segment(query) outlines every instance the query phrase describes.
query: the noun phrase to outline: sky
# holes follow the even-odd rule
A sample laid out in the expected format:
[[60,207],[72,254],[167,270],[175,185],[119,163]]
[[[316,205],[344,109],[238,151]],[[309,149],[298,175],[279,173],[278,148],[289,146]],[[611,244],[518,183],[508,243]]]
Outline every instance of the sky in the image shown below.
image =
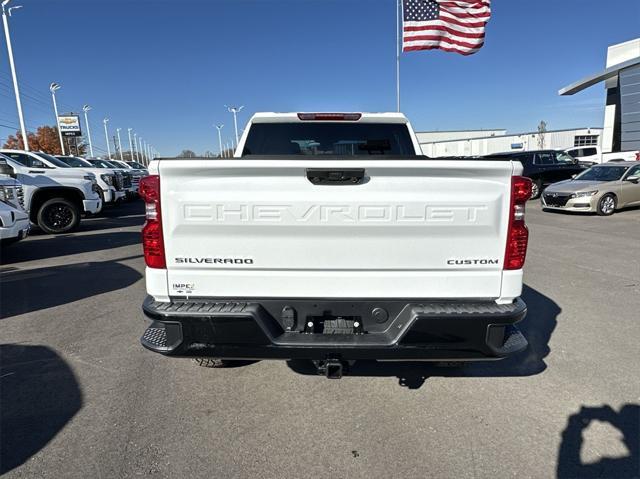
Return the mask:
[[[14,52],[28,131],[55,121],[48,86],[53,81],[63,86],[57,93],[60,113],[79,112],[83,104],[91,104],[90,127],[97,154],[106,150],[102,118],[109,117],[110,136],[120,126],[123,146],[127,150],[126,128],[131,128],[166,157],[185,150],[218,152],[216,124],[224,124],[225,141],[233,136],[233,119],[223,105],[245,105],[237,120],[241,129],[254,111],[395,111],[395,0],[80,0],[11,0],[11,5],[23,5],[9,18]],[[640,0],[492,0],[493,14],[486,33],[486,44],[480,52],[469,57],[438,51],[411,52],[401,55],[402,110],[418,131],[460,129],[505,128],[512,132],[533,131],[543,119],[550,129],[602,126],[605,97],[604,85],[597,85],[572,97],[558,97],[558,89],[604,68],[607,46],[640,37]],[[0,36],[0,142],[15,131],[18,123],[5,40]]]

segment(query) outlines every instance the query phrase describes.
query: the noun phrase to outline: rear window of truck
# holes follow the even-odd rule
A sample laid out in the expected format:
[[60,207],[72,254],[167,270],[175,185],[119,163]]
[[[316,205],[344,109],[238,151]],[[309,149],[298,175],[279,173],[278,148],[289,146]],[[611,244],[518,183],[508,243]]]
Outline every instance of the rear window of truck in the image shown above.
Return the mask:
[[337,122],[314,123],[256,123],[251,125],[242,155],[333,155],[350,156],[375,155],[410,156],[416,155],[406,124],[351,123]]

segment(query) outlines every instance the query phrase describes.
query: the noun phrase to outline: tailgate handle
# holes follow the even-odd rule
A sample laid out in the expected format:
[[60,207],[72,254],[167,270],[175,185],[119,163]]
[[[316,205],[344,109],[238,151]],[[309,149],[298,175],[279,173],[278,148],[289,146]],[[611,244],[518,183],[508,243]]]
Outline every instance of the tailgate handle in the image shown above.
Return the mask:
[[335,185],[358,184],[362,184],[365,177],[365,169],[342,169],[338,170],[334,169],[306,169],[306,175],[309,181],[315,185]]

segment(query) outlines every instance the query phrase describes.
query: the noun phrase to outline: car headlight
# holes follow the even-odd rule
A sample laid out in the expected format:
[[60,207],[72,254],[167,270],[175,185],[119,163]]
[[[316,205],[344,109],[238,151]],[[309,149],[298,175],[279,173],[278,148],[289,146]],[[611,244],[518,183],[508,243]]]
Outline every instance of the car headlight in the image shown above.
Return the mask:
[[107,185],[112,186],[113,186],[114,182],[114,179],[113,175],[109,174],[101,174],[101,178]]
[[97,181],[94,175],[85,175],[84,174],[83,179],[91,181],[93,183],[97,183]]
[[594,191],[580,192],[579,192],[572,194],[571,198],[591,197],[592,196],[596,195],[598,192],[598,190],[592,190]]

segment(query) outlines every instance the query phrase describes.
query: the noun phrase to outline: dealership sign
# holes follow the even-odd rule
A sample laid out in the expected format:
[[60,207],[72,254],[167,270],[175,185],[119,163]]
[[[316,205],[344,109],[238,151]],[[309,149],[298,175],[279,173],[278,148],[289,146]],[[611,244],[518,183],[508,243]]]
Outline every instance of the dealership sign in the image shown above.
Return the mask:
[[66,115],[58,117],[58,126],[60,131],[63,136],[73,137],[82,136],[79,116],[75,115]]

